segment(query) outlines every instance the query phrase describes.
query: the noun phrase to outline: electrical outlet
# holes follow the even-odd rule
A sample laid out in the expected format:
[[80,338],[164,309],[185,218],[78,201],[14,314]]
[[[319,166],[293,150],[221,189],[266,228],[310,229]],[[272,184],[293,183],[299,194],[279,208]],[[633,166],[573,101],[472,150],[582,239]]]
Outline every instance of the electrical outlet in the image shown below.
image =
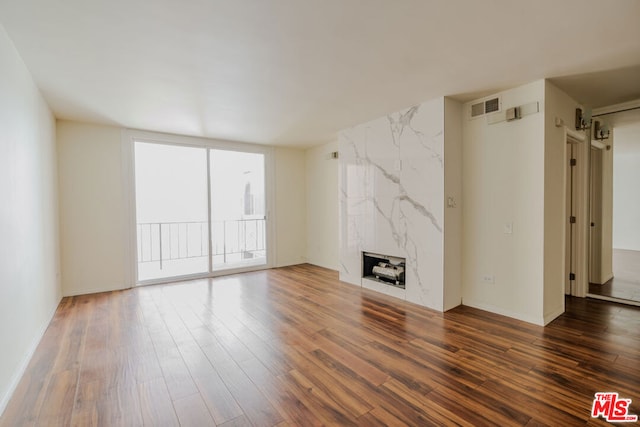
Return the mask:
[[491,275],[483,275],[481,279],[483,283],[494,284],[495,282],[495,277]]

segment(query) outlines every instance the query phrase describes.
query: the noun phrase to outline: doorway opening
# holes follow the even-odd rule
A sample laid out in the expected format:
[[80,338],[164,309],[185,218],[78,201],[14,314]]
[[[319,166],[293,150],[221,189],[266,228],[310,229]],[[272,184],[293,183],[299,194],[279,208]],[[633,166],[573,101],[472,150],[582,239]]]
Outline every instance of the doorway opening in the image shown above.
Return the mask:
[[136,281],[139,285],[200,277],[206,277],[225,272],[264,268],[268,263],[267,250],[268,244],[264,153],[236,151],[198,146],[178,145],[134,139],[134,155],[136,238]]
[[640,197],[638,197],[637,184],[640,174],[640,145],[637,138],[640,133],[640,117],[637,112],[620,112],[607,117],[613,129],[610,136],[602,142],[593,141],[591,168],[592,199],[591,204],[592,217],[602,223],[601,230],[596,226],[592,231],[590,264],[592,272],[587,296],[626,304],[640,306],[640,227],[637,222],[640,212]]

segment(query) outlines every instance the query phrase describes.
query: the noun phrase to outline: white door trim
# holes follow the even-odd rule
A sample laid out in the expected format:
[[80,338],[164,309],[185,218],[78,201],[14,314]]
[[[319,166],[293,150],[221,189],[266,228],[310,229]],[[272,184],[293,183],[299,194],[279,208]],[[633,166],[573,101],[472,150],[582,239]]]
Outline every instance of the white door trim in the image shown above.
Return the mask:
[[[588,290],[588,279],[589,275],[588,266],[589,246],[588,242],[589,232],[589,207],[588,203],[589,199],[589,166],[590,145],[584,142],[589,139],[585,132],[569,128],[565,126],[565,144],[575,144],[574,149],[574,156],[577,162],[574,172],[575,188],[575,201],[574,214],[576,217],[576,222],[574,226],[575,240],[574,253],[575,251],[575,264],[574,268],[575,278],[571,290],[571,295],[579,297],[585,297]],[[567,212],[564,224],[568,224],[568,218],[569,214]],[[565,266],[566,274],[569,274],[568,266]],[[565,165],[569,165],[569,159],[566,159]]]

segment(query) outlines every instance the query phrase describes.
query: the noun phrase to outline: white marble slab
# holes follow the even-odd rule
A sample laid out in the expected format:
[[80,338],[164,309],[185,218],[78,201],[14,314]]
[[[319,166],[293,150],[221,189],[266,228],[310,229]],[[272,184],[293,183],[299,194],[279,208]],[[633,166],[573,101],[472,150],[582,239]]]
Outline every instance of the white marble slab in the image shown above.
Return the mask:
[[[383,292],[442,311],[443,289],[444,154],[444,101],[440,98],[343,131],[339,134],[340,166],[340,244],[341,280],[365,285],[361,279],[361,252],[367,251],[406,258],[406,290]],[[366,286],[381,291],[381,284]]]

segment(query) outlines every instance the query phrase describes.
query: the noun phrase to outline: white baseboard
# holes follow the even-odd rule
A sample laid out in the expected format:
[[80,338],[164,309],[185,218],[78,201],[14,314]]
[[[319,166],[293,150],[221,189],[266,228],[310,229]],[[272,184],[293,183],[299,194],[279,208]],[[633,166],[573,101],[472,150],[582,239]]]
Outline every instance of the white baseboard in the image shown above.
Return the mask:
[[331,264],[326,264],[322,262],[317,262],[314,260],[309,260],[306,262],[312,265],[331,270],[335,271],[339,271],[339,266]]
[[38,332],[34,337],[23,357],[16,371],[12,377],[8,387],[0,399],[0,417],[1,417],[21,380],[35,352],[54,316],[62,298],[60,298],[53,308],[43,325],[41,325]]
[[63,297],[69,297],[83,295],[93,294],[97,293],[117,291],[121,290],[130,289],[129,287],[116,286],[112,288],[106,287],[108,288],[99,288],[83,289],[79,289],[63,290]]
[[544,326],[544,320],[541,315],[541,317],[532,316],[508,310],[488,304],[469,299],[463,298],[462,305],[471,307],[490,312],[512,318],[530,323],[541,326]]
[[553,311],[548,314],[545,314],[544,319],[544,325],[547,325],[558,317],[563,314],[565,310],[564,307],[559,307],[559,308]]

